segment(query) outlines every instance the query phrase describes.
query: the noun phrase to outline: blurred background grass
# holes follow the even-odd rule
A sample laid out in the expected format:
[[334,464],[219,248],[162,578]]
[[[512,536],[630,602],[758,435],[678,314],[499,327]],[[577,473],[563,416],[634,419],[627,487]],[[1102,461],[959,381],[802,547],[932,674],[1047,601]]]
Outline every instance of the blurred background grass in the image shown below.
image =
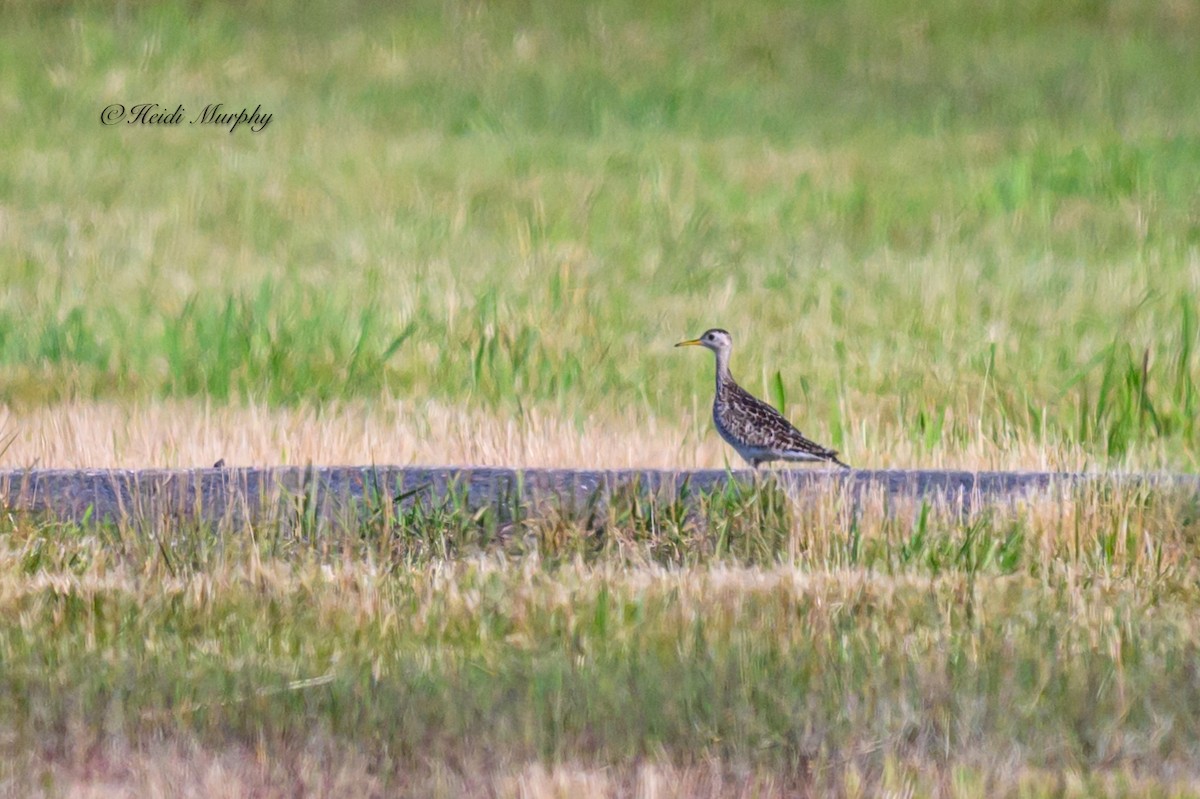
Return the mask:
[[[675,339],[722,325],[739,341],[734,371],[762,396],[778,369],[795,418],[841,447],[861,423],[868,447],[917,436],[931,452],[1034,441],[1071,442],[1104,459],[1150,450],[1161,466],[1196,468],[1200,373],[1195,309],[1200,263],[1200,10],[1190,2],[958,2],[736,3],[362,2],[336,7],[270,0],[245,4],[4,2],[0,46],[0,152],[0,403],[27,408],[66,399],[193,397],[292,405],[347,399],[430,398],[507,415],[536,404],[580,421],[618,407],[664,417],[709,401],[710,365],[670,350]],[[209,102],[273,113],[265,131],[99,124],[107,104],[183,104],[190,120]]]

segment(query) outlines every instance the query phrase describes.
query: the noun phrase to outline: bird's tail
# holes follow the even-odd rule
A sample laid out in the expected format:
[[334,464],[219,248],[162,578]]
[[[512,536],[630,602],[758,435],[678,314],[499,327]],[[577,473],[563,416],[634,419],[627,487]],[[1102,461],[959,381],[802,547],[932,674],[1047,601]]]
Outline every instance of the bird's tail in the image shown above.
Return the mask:
[[847,470],[851,470],[854,468],[838,458],[838,452],[834,451],[829,451],[828,460]]

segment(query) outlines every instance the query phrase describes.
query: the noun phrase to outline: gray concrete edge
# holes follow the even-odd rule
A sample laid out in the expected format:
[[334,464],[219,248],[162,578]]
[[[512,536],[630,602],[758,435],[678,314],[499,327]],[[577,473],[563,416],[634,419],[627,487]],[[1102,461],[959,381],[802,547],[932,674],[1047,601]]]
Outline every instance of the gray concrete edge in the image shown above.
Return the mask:
[[[474,511],[491,505],[502,520],[549,511],[575,517],[597,513],[614,493],[632,490],[656,501],[671,501],[722,490],[731,485],[752,486],[756,474],[748,470],[607,470],[513,469],[482,467],[333,466],[329,467],[224,468],[169,470],[0,470],[0,502],[7,512],[35,514],[71,522],[85,521],[155,523],[167,520],[190,520],[210,524],[264,523],[282,517],[346,521],[380,509],[399,496],[402,505],[416,502],[449,503]],[[1200,476],[1163,474],[935,471],[895,471],[778,469],[770,472],[786,491],[799,497],[830,491],[846,491],[856,499],[874,493],[886,499],[911,498],[969,506],[1010,501],[1026,495],[1087,483],[1140,484],[1177,487],[1200,495]]]

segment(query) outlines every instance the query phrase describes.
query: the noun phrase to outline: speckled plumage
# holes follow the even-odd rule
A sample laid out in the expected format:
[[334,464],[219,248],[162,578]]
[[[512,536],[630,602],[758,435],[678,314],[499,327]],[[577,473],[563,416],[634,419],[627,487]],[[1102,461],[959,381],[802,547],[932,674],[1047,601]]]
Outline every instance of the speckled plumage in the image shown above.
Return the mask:
[[765,462],[776,460],[795,461],[827,461],[847,469],[851,467],[837,459],[837,451],[820,446],[806,437],[773,407],[750,394],[739,386],[730,373],[728,362],[732,346],[732,338],[728,332],[720,329],[711,329],[697,339],[681,342],[677,346],[694,345],[703,346],[713,351],[716,357],[716,380],[713,411],[714,423],[720,435],[754,468]]

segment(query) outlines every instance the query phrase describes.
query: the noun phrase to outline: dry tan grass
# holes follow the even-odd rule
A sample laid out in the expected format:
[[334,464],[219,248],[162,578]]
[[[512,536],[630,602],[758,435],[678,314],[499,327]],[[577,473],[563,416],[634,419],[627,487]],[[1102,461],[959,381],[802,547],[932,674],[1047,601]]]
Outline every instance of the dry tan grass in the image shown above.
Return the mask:
[[204,467],[223,457],[228,465],[343,464],[455,464],[523,466],[614,467],[722,466],[722,443],[715,439],[692,443],[684,429],[663,425],[657,420],[605,420],[579,428],[558,417],[534,410],[519,418],[489,416],[430,403],[417,405],[394,402],[283,409],[254,406],[214,406],[203,403],[85,403],[60,404],[23,411],[0,409],[0,429],[8,446],[0,463],[7,467],[77,468]]
[[30,756],[20,765],[23,775],[0,783],[0,797],[86,799],[272,799],[312,797],[429,797],[499,797],[503,799],[702,799],[725,797],[765,799],[836,795],[852,797],[875,795],[891,797],[934,796],[988,797],[1003,796],[1198,795],[1200,784],[1186,779],[1166,784],[1127,773],[1082,777],[1078,774],[1021,768],[998,780],[984,778],[968,769],[946,770],[945,774],[916,773],[898,761],[890,761],[883,776],[872,783],[852,768],[839,779],[822,783],[787,782],[713,761],[686,768],[660,762],[639,762],[620,766],[592,767],[569,763],[548,767],[538,762],[456,774],[443,764],[433,762],[424,772],[385,787],[364,757],[347,747],[311,743],[286,752],[232,748],[216,751],[198,745],[172,742],[137,749],[120,744],[92,747],[84,753],[66,757]]
[[[551,410],[533,409],[520,416],[472,411],[431,403],[382,401],[372,404],[335,404],[324,407],[270,408],[263,406],[217,406],[200,402],[73,402],[20,410],[0,407],[0,468],[90,468],[205,467],[222,458],[229,466],[335,464],[470,465],[583,468],[744,468],[744,464],[711,428],[707,405],[683,410],[677,419],[650,418],[630,410],[576,424]],[[865,419],[851,429],[842,451],[847,461],[859,468],[942,468],[1033,470],[1076,470],[1101,467],[1138,468],[1161,463],[1160,453],[1144,448],[1120,463],[1097,463],[1077,447],[1028,441],[997,444],[976,424],[977,433],[969,440],[939,445],[929,452],[885,420]],[[805,427],[817,439],[828,440],[819,428]]]
[[224,751],[209,751],[198,745],[158,744],[139,750],[118,745],[98,746],[68,758],[30,758],[23,766],[29,778],[0,785],[0,796],[49,796],[79,799],[268,799],[279,797],[355,797],[359,799],[388,796],[455,797],[493,796],[508,799],[606,799],[611,796],[644,799],[680,799],[696,797],[757,797],[764,799],[796,795],[795,790],[786,790],[769,776],[750,774],[732,775],[717,762],[689,768],[649,762],[601,768],[569,764],[547,767],[539,763],[457,775],[436,762],[426,772],[385,788],[363,757],[344,747],[311,744],[285,753],[232,748]]
[[14,779],[12,796],[58,796],[78,799],[247,799],[257,797],[341,796],[370,797],[384,795],[379,780],[371,775],[368,764],[352,751],[331,752],[328,747],[300,747],[290,752],[255,751],[235,747],[222,751],[211,751],[194,744],[162,743],[139,749],[120,742],[108,742],[49,757],[30,757],[23,766],[30,784]]

